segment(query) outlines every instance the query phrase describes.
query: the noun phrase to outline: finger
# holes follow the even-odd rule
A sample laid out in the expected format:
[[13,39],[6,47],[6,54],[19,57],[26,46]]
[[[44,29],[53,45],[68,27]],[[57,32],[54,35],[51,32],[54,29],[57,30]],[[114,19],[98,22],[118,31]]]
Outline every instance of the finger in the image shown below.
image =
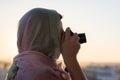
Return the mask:
[[67,28],[65,32],[65,40],[71,39],[70,38],[70,28]]
[[79,42],[79,37],[77,33],[73,33],[75,34],[72,36],[72,41],[77,42]]
[[74,44],[73,45],[79,48],[80,48],[80,46],[79,39],[80,39],[77,33],[74,33],[73,37],[72,35],[73,42]]

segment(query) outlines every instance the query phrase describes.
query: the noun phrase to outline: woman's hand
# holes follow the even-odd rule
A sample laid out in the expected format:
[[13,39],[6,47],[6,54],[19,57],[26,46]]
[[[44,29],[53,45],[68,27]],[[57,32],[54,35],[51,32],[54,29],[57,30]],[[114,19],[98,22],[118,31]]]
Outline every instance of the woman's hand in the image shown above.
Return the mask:
[[72,80],[87,80],[87,79],[82,70],[78,62],[76,57],[78,52],[80,48],[79,38],[77,34],[78,33],[74,33],[74,34],[72,37],[70,34],[70,30],[71,29],[67,28],[64,35],[63,35],[62,39],[61,52],[66,66],[69,73],[70,73],[71,77]]
[[61,50],[63,57],[70,58],[76,58],[76,56],[80,48],[79,38],[77,34],[78,33],[74,33],[74,34],[72,37],[70,34],[70,30],[71,29],[67,28],[64,35],[63,34],[62,41],[62,45]]

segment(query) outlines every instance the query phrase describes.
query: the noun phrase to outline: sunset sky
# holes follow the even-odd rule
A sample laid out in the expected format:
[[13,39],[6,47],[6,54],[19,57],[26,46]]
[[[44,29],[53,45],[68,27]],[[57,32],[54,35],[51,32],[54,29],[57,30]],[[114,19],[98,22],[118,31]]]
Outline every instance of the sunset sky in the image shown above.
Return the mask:
[[86,33],[87,41],[87,43],[81,45],[81,49],[79,52],[78,56],[78,60],[84,62],[120,62],[120,0],[10,0],[2,0],[0,3],[0,49],[0,60],[11,61],[12,61],[14,56],[18,54],[16,43],[17,37],[17,28],[18,22],[23,15],[28,11],[31,9],[38,7],[51,9],[55,9],[56,10],[63,15],[63,19],[62,20],[64,29],[66,29],[66,27],[70,27],[71,28],[73,32],[79,32],[77,33],[84,32]]

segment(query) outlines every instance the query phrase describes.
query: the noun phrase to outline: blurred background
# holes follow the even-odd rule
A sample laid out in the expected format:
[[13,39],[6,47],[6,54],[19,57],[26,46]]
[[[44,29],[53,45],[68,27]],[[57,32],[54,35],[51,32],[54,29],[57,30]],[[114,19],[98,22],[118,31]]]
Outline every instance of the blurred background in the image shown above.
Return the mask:
[[[81,33],[84,32],[86,33],[87,41],[87,43],[81,45],[81,48],[77,57],[80,64],[87,75],[89,79],[87,80],[120,80],[120,52],[120,46],[119,48],[120,42],[120,4],[120,0],[63,0],[16,0],[8,1],[10,0],[5,0],[0,2],[0,53],[0,80],[4,80],[4,78],[9,68],[12,63],[14,57],[18,54],[16,42],[17,40],[17,26],[20,19],[25,13],[31,9],[38,7],[43,8],[54,9],[58,11],[62,16],[63,14],[63,18],[62,20],[64,29],[66,29],[66,27],[70,27],[73,32]],[[62,61],[62,57],[60,57],[59,60]]]

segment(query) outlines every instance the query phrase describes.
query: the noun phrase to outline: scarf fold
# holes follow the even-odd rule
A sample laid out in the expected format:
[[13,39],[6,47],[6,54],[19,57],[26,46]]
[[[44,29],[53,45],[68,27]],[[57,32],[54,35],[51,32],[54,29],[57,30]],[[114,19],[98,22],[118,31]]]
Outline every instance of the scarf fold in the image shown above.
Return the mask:
[[[13,66],[12,67],[10,71],[11,73],[12,71],[15,73],[10,75],[10,73],[8,73],[9,75],[8,74],[8,79],[6,80],[69,80],[69,76],[68,73],[67,73],[58,65],[57,64],[55,60],[51,59],[43,54],[44,53],[33,51],[27,51],[23,52],[23,53],[19,55],[14,58],[14,62],[13,65],[15,64],[15,66]],[[16,66],[17,68],[16,70],[13,70],[13,68],[15,69]]]
[[14,59],[14,61],[10,69],[9,70],[7,80],[68,80],[68,76],[57,64],[56,66],[55,60],[58,59],[58,58],[60,54],[60,40],[61,30],[62,28],[60,19],[60,14],[54,10],[50,10],[41,8],[36,8],[27,12],[20,20],[18,25],[17,44],[19,53]]

